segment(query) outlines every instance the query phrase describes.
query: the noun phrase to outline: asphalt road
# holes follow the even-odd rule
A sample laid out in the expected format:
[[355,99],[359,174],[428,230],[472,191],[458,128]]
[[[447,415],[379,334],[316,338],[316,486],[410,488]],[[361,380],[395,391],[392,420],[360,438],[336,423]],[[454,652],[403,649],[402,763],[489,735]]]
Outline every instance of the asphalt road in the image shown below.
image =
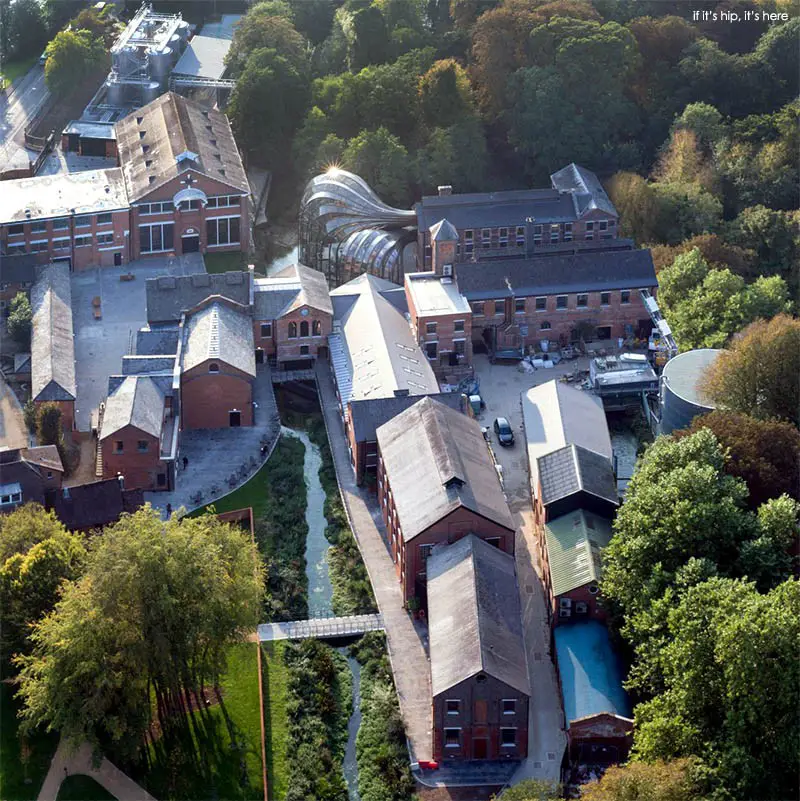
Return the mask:
[[[13,87],[6,90],[6,94],[0,97],[0,169],[18,161],[22,150],[24,129],[28,122],[50,97],[45,83],[43,66],[36,65],[25,75],[16,81]],[[27,163],[27,154],[22,162]]]

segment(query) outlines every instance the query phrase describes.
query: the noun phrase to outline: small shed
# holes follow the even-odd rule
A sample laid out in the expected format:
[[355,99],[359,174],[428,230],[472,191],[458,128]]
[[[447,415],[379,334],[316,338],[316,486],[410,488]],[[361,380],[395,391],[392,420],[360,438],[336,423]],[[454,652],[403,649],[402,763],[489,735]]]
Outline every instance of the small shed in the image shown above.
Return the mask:
[[117,159],[117,147],[115,127],[113,123],[86,121],[80,120],[78,121],[71,121],[62,133],[61,142],[62,150],[66,152],[73,152],[83,156],[90,156],[113,159]]

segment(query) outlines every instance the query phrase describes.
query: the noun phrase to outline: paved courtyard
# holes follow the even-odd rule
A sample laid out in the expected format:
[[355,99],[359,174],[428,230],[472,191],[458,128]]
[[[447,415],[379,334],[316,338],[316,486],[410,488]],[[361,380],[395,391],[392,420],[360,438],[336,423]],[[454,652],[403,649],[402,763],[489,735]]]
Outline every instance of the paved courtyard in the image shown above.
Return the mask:
[[[76,425],[80,431],[90,431],[92,413],[106,396],[109,375],[120,374],[122,356],[131,352],[137,330],[146,323],[145,279],[166,275],[179,275],[206,272],[201,253],[186,256],[156,259],[134,262],[121,267],[96,268],[72,273],[71,284],[77,384]],[[92,301],[96,297],[100,298],[102,319],[94,319]],[[120,275],[131,272],[135,277],[133,281],[120,281]]]

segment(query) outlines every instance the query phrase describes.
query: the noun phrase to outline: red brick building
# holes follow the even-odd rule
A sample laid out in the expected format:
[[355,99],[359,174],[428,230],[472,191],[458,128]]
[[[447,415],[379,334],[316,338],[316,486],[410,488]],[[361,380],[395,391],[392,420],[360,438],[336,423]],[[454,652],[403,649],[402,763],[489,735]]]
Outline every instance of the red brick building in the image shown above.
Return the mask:
[[392,556],[405,600],[425,605],[427,561],[434,546],[454,542],[471,533],[509,554],[514,554],[515,528],[486,442],[477,421],[430,398],[425,397],[378,428],[378,497],[389,538]]
[[22,504],[34,502],[44,505],[51,496],[61,488],[64,470],[56,445],[50,445],[24,449],[0,450],[0,513],[8,513]]
[[521,760],[527,756],[530,685],[522,634],[521,611],[513,557],[471,534],[452,544],[436,546],[428,562],[429,643],[433,702],[433,755],[437,762],[468,760]]

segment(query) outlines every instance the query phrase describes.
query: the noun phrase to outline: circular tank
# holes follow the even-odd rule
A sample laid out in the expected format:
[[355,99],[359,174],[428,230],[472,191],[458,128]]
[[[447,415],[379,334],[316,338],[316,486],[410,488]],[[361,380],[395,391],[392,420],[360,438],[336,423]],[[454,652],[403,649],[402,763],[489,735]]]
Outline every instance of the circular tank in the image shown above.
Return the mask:
[[118,82],[114,77],[110,76],[106,82],[107,94],[107,104],[113,106],[120,106],[124,105],[124,92],[123,85]]
[[142,90],[143,98],[143,105],[151,102],[160,96],[161,92],[161,84],[157,81],[152,81],[149,83],[144,85]]
[[173,64],[176,63],[185,47],[185,42],[178,34],[174,34],[169,40],[168,45],[172,52],[172,60]]
[[188,41],[190,34],[190,27],[189,23],[183,20],[178,23],[176,30],[177,35],[179,35],[184,42]]
[[173,64],[173,54],[171,48],[166,46],[159,48],[148,48],[147,52],[148,70],[149,74],[152,79],[162,79],[168,76]]
[[112,55],[112,68],[121,74],[125,75],[140,69],[143,63],[143,54],[140,48],[131,46],[127,46]]
[[690,425],[694,417],[711,411],[716,407],[701,395],[700,382],[721,351],[717,349],[699,349],[680,354],[668,362],[664,368],[661,380],[661,433],[667,434]]

